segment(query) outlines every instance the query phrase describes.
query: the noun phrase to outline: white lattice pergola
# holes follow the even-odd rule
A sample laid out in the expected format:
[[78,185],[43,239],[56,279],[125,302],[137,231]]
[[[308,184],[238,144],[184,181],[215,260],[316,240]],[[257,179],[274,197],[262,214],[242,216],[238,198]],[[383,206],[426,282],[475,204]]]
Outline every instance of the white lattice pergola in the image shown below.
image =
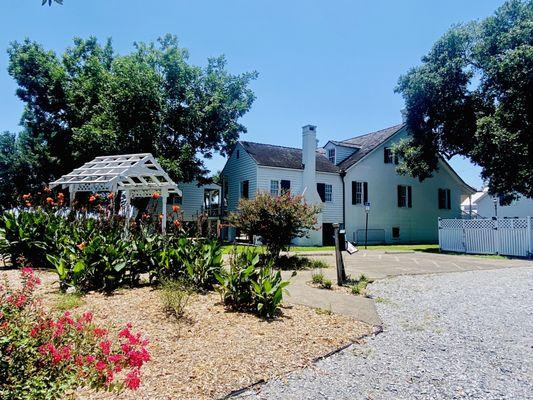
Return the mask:
[[99,192],[104,191],[111,192],[124,191],[128,209],[131,198],[140,197],[149,197],[156,191],[161,194],[163,215],[162,232],[166,230],[167,208],[167,198],[170,193],[175,193],[181,196],[181,192],[175,184],[150,153],[106,156],[100,156],[56,180],[50,183],[51,188],[58,186],[69,189],[71,205],[77,192]]

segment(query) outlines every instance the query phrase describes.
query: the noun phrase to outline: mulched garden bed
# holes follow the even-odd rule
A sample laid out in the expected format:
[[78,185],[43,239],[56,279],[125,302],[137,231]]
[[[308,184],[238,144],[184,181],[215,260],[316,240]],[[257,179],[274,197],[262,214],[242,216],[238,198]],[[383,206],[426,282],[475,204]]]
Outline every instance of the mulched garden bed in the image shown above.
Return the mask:
[[[251,314],[226,311],[221,304],[218,294],[194,295],[189,301],[184,318],[178,322],[164,312],[157,290],[150,286],[132,289],[122,289],[109,296],[98,293],[92,293],[85,296],[83,305],[71,311],[75,314],[91,310],[96,322],[116,331],[131,321],[135,331],[142,331],[150,340],[149,350],[153,359],[143,367],[141,388],[136,392],[126,391],[119,395],[85,390],[75,393],[78,399],[209,399],[222,397],[233,391],[260,381],[273,378],[310,364],[315,359],[373,332],[370,326],[346,316],[318,313],[313,309],[302,306],[284,306],[281,316],[272,321],[264,321]],[[53,307],[59,295],[56,275],[49,272],[38,272],[43,284],[38,291],[46,307]],[[18,280],[19,273],[15,270],[0,271],[0,276],[7,275],[11,282]]]

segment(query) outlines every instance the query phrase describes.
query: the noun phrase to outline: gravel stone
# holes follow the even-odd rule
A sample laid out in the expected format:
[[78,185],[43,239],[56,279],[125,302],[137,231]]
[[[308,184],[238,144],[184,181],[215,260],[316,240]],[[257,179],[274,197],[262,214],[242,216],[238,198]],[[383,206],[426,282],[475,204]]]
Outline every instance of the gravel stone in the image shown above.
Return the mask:
[[370,286],[370,291],[377,298],[376,305],[384,324],[384,331],[361,345],[353,345],[342,351],[318,362],[313,367],[297,371],[283,378],[271,381],[253,391],[245,392],[240,398],[253,399],[351,399],[529,399],[533,399],[533,267],[418,276],[404,276],[378,281]]

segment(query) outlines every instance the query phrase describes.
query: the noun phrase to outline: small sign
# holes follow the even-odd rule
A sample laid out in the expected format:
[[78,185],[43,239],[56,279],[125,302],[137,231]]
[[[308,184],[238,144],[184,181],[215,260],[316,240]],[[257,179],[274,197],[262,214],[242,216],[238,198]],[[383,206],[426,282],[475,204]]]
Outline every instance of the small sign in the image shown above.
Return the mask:
[[364,205],[365,207],[365,211],[368,211],[366,212],[370,211],[370,202],[366,202]]

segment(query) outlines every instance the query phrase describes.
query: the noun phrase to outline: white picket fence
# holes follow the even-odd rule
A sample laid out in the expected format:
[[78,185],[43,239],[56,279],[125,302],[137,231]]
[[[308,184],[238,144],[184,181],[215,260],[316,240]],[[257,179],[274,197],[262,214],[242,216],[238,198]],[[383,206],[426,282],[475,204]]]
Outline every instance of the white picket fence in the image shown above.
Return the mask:
[[438,223],[439,233],[439,245],[441,250],[447,251],[476,254],[495,254],[525,257],[533,257],[533,217],[529,216],[524,218],[473,219],[439,219]]

